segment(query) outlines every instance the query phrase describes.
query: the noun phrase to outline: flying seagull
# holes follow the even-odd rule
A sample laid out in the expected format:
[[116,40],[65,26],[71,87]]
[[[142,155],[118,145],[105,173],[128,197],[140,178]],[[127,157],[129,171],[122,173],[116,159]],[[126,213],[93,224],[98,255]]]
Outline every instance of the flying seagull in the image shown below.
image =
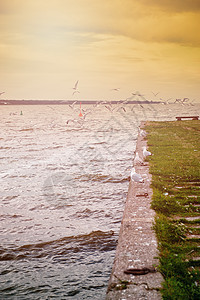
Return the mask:
[[76,101],[75,101],[71,104],[69,104],[69,107],[73,109],[74,109],[74,105],[78,102]]
[[122,110],[125,112],[126,112],[125,108],[122,106],[118,108],[117,111]]
[[155,97],[161,92],[157,92],[157,93],[152,92]]
[[121,89],[119,88],[114,88],[110,90],[118,91]]
[[76,93],[81,93],[77,90],[75,90],[72,95],[72,96]]
[[77,87],[79,80],[77,80],[74,87],[72,88],[75,90],[77,90]]

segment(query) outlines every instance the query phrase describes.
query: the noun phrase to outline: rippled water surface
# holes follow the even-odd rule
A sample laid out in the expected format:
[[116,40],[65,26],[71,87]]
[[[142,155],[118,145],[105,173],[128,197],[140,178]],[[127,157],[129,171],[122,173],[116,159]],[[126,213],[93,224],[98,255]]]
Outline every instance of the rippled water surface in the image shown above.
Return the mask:
[[117,240],[129,183],[128,179],[137,139],[138,126],[142,120],[175,120],[176,115],[199,115],[200,105],[182,105],[178,104],[164,105],[158,104],[152,105],[132,105],[116,106],[112,113],[105,105],[82,105],[82,112],[85,117],[79,117],[79,105],[72,108],[68,105],[36,106],[19,106],[9,105],[0,106],[1,126],[0,147],[1,169],[0,236],[1,240],[0,249],[1,272],[0,281],[0,289],[1,299],[104,299],[114,258]]

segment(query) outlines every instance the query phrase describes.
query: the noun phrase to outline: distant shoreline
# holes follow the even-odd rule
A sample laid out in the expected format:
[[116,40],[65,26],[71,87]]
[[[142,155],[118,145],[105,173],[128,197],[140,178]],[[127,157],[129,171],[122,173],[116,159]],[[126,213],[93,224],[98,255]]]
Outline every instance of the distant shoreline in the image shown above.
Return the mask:
[[[106,100],[108,101],[102,100],[97,101],[95,100],[87,100],[83,101],[79,100],[0,100],[0,105],[69,105],[74,103],[75,102],[77,103],[75,104],[80,104],[80,101],[83,104],[94,104],[92,105],[99,103],[106,104],[106,102],[108,103],[115,104],[124,102],[126,100],[110,100],[112,101]],[[134,100],[129,100],[131,101],[126,101],[126,104],[159,104],[163,102],[152,101],[142,100],[144,101]]]

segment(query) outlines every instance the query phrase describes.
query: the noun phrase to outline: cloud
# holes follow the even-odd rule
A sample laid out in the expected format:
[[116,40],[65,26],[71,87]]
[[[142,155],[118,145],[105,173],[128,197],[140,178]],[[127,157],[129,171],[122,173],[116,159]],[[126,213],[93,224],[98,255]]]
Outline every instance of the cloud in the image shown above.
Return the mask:
[[151,15],[148,15],[141,20],[137,20],[134,24],[134,29],[125,32],[133,38],[149,42],[160,42],[158,43],[167,42],[181,44],[183,45],[200,46],[200,37],[197,33],[200,26],[200,19],[198,14],[192,13],[183,13],[179,14],[160,14],[155,17]]
[[23,4],[24,2],[24,0],[11,0],[3,1],[5,0],[0,0],[0,15],[3,14],[11,14],[15,13],[19,11],[20,13],[20,4]]
[[[76,77],[89,82],[96,81],[106,85],[121,86],[121,81],[127,86],[133,82],[140,88],[146,80],[146,84],[150,85],[149,78],[156,82],[160,80],[164,84],[168,79],[175,84],[178,77],[181,84],[198,80],[200,37],[198,33],[200,26],[200,18],[199,1],[141,0],[103,0],[99,1],[89,0],[0,0],[0,49],[1,77],[9,87],[10,77],[18,81],[18,76],[27,83],[27,75],[34,79],[35,85],[47,77],[50,86],[52,82],[51,76],[58,83],[63,80],[63,90],[66,90],[66,82],[75,81]],[[187,68],[187,74],[182,73]],[[6,73],[8,77],[7,83],[5,77]],[[28,80],[30,86],[32,81]]]
[[[45,43],[49,44],[58,43],[62,44],[62,40],[71,33],[75,33],[75,38],[78,45],[78,36],[88,35],[92,33],[98,35],[121,35],[142,41],[151,42],[166,42],[198,46],[200,45],[200,38],[197,33],[200,26],[200,1],[180,0],[124,0],[123,3],[119,0],[104,0],[100,1],[86,0],[76,0],[45,0],[41,1],[37,0],[0,0],[0,9],[6,12],[5,16],[1,17],[0,26],[3,24],[5,30],[15,32],[15,35],[24,34],[26,40],[29,36],[35,42]],[[86,39],[86,42],[94,42]]]
[[166,10],[179,12],[184,11],[195,11],[195,12],[200,10],[200,1],[198,0],[158,0],[139,0],[139,2],[148,6],[151,6],[156,7],[163,10],[164,9]]

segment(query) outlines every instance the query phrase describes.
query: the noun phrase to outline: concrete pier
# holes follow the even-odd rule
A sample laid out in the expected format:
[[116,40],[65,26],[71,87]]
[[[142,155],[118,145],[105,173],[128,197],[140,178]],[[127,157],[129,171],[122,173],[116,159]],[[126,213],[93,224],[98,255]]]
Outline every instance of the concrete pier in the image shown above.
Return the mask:
[[[144,183],[141,183],[130,181],[128,193],[121,225],[114,263],[109,281],[106,300],[130,299],[139,300],[155,300],[162,299],[161,295],[159,291],[163,278],[156,268],[158,264],[158,259],[156,258],[158,254],[156,237],[152,227],[155,215],[155,212],[150,207],[152,193],[152,189],[150,188],[151,176],[149,173],[149,167],[147,161],[143,165],[135,167],[137,173],[141,174],[144,179]],[[138,135],[136,150],[139,154],[142,158],[142,147],[147,145],[146,139]],[[133,274],[126,274],[123,272],[130,269],[133,270]]]

